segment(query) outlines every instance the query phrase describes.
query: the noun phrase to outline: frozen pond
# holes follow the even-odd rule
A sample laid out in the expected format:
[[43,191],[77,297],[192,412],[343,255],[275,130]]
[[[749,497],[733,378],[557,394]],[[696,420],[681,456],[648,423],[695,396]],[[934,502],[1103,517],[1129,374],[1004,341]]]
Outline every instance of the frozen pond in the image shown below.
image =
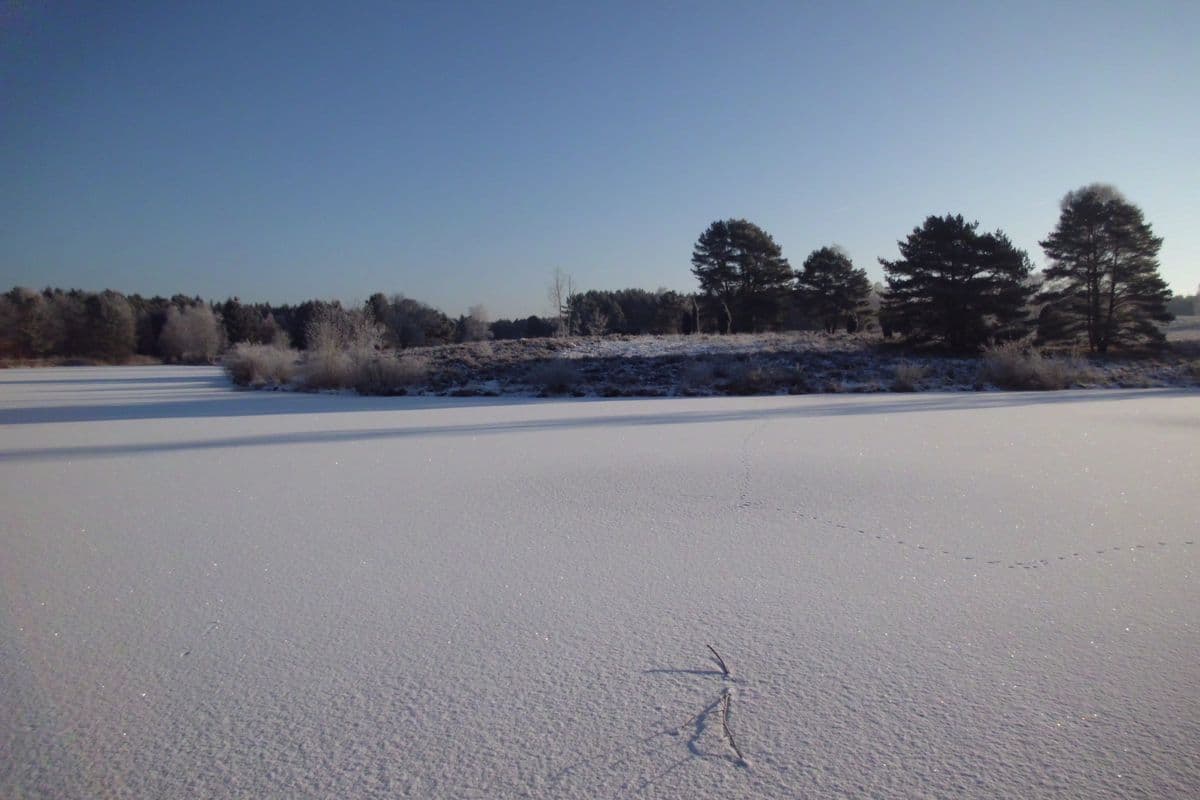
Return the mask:
[[[233,391],[215,368],[19,369],[0,372],[0,574],[0,797],[25,797],[946,797],[1194,797],[1200,790],[1200,394],[1190,390],[559,401],[378,398]],[[733,674],[723,676],[707,646],[722,656]]]

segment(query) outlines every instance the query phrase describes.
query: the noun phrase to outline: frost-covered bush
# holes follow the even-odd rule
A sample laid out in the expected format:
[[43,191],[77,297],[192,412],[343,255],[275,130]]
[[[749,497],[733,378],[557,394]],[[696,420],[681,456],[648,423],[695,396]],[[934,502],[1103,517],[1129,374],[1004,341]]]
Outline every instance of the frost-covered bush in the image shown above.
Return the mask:
[[349,388],[354,384],[355,366],[350,352],[332,347],[324,347],[317,349],[311,349],[306,353],[301,370],[301,382],[304,388],[312,390]]
[[1010,341],[984,347],[980,379],[1003,388],[1031,390],[1061,390],[1088,379],[1091,372],[1085,363],[1076,357],[1047,357],[1024,341]]
[[927,365],[915,364],[908,362],[901,362],[895,367],[892,385],[893,391],[902,392],[911,392],[916,390],[923,379],[927,376],[929,369]]
[[382,328],[367,314],[360,310],[346,311],[334,305],[323,309],[306,325],[305,336],[308,347],[301,371],[301,384],[311,390],[356,388],[360,384],[367,385],[372,382],[366,377],[375,369],[370,365],[380,359],[379,349],[382,344]]
[[408,389],[425,381],[428,374],[428,362],[425,357],[413,355],[396,355],[389,353],[379,353],[373,357],[355,361],[353,367],[354,387],[360,394],[371,395],[405,394]]
[[280,386],[288,384],[295,374],[298,354],[294,349],[245,343],[240,343],[228,351],[223,360],[223,366],[236,385],[256,387],[267,386]]
[[383,329],[371,316],[361,309],[346,310],[336,305],[322,306],[305,327],[306,349],[311,350],[348,350],[363,349],[376,350],[382,345]]
[[385,395],[406,393],[408,389],[424,382],[428,375],[428,363],[426,357],[415,355],[399,355],[361,347],[347,350],[324,348],[310,351],[306,354],[301,370],[301,385],[308,390],[353,389],[363,395]]
[[557,358],[540,362],[531,369],[529,375],[530,383],[548,394],[563,394],[568,393],[575,389],[580,379],[579,373],[574,364],[565,359]]

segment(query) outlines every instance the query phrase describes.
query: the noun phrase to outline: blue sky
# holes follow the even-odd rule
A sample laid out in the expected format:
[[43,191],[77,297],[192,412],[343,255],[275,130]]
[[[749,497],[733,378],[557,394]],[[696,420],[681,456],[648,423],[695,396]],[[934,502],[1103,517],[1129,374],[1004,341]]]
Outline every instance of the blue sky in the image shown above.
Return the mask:
[[0,283],[282,301],[319,297],[360,300],[375,291],[402,292],[456,313],[482,302],[497,316],[548,312],[545,285],[556,266],[572,274],[580,288],[695,288],[688,261],[695,238],[714,218],[747,217],[770,231],[796,266],[816,247],[838,242],[878,280],[877,257],[896,257],[895,243],[930,213],[960,212],[988,229],[1002,228],[1040,264],[1038,241],[1054,227],[1062,194],[1087,182],[1112,182],[1141,207],[1165,242],[1162,273],[1177,292],[1194,293],[1200,273],[1200,3],[1177,3],[403,3],[20,3],[0,8]]

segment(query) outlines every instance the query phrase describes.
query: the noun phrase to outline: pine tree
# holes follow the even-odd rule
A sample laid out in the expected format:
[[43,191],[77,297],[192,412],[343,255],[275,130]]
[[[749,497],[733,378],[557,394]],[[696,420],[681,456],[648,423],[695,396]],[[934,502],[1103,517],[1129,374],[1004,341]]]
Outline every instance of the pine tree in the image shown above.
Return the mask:
[[707,303],[720,309],[723,332],[727,334],[732,332],[734,320],[733,307],[736,303],[738,288],[737,264],[733,253],[728,221],[719,220],[713,222],[699,237],[692,254],[693,273],[697,278]]
[[977,347],[991,338],[1012,338],[1025,332],[1031,267],[1027,253],[1015,247],[1002,231],[979,234],[977,222],[967,223],[960,214],[941,217],[930,216],[903,241],[898,243],[902,258],[896,261],[880,260],[886,274],[888,289],[883,311],[892,327],[908,331],[915,339],[939,339],[952,349],[964,350]]
[[693,271],[708,302],[718,310],[725,333],[731,333],[734,329],[756,331],[778,325],[793,278],[793,273],[779,246],[767,232],[743,218],[713,222],[701,235],[694,248],[692,257]]
[[824,247],[810,253],[796,277],[797,291],[801,304],[810,313],[821,320],[826,332],[835,333],[840,322],[845,321],[848,328],[856,325],[857,315],[866,309],[871,288],[865,269],[855,269],[849,256],[839,247]]
[[1165,335],[1157,324],[1173,319],[1166,307],[1171,293],[1159,274],[1157,256],[1163,240],[1155,235],[1140,210],[1111,186],[1093,184],[1070,192],[1062,199],[1060,221],[1048,238],[1040,243],[1051,263],[1043,272],[1046,286],[1038,299],[1047,304],[1038,327],[1041,338],[1075,340],[1085,336],[1090,350],[1105,354],[1112,345],[1165,342]]

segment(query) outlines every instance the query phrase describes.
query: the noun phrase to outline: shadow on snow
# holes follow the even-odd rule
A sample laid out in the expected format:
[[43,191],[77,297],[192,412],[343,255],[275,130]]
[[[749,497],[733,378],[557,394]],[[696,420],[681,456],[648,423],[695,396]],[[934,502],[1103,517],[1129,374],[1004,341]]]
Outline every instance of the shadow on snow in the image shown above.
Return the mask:
[[[481,398],[407,397],[393,398],[268,392],[231,392],[192,400],[167,400],[118,405],[75,405],[0,409],[0,424],[13,425],[145,420],[175,420],[327,413],[388,412],[397,424],[337,430],[309,430],[159,442],[103,444],[0,450],[0,461],[84,458],[298,444],[326,444],[398,440],[435,436],[472,436],[563,431],[607,427],[686,425],[841,416],[902,414],[926,411],[963,411],[1068,404],[1103,403],[1196,395],[1187,389],[1117,390],[1051,392],[936,393],[899,395],[843,395],[831,400],[817,395],[738,398],[686,398],[687,408],[648,398],[547,400],[518,397]],[[608,413],[574,417],[481,422],[477,424],[418,424],[427,417],[414,412],[477,407],[519,406],[563,409],[564,405],[602,406]],[[621,413],[621,407],[636,402],[644,406],[663,403],[661,413]]]

